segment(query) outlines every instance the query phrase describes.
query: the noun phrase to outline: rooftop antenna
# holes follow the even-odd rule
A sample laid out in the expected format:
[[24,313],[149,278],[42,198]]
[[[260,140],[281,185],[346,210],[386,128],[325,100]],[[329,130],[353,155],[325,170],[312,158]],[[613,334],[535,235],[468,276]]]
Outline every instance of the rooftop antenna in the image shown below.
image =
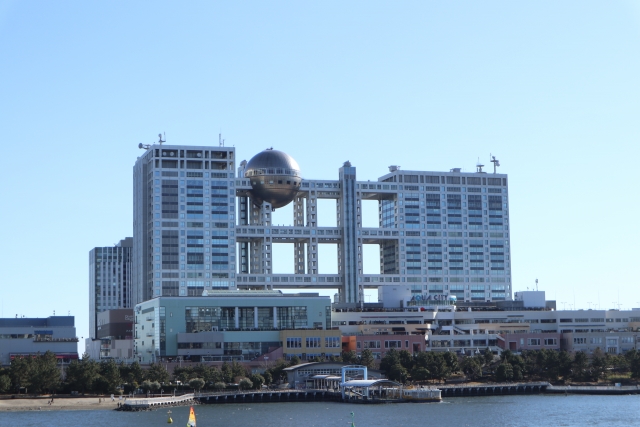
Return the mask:
[[483,173],[482,167],[483,169],[484,165],[480,163],[479,159],[479,157],[476,165],[477,169],[477,173]]
[[221,133],[219,133],[219,145],[220,147],[224,147],[224,144],[225,140],[221,138]]
[[164,133],[164,138],[165,138],[163,141],[163,134],[158,134],[159,138],[158,144],[162,145],[162,143],[166,142],[166,133]]
[[500,166],[499,160],[494,156],[493,157],[490,153],[491,160],[490,160],[494,165],[494,174],[496,174],[496,168]]
[[149,144],[145,144],[139,143],[138,147],[139,149],[143,149],[147,150],[150,149],[151,145]]
[[535,281],[536,287],[536,291],[538,291],[538,280],[536,277]]

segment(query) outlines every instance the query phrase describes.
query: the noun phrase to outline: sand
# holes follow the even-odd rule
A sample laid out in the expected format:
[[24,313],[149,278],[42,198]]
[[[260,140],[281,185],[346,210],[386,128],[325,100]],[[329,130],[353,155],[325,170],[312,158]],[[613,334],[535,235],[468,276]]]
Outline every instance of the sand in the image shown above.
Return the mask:
[[13,411],[30,411],[73,410],[112,410],[117,408],[117,404],[123,402],[117,399],[113,403],[110,397],[77,397],[55,397],[53,403],[49,405],[50,398],[32,398],[0,399],[0,412]]

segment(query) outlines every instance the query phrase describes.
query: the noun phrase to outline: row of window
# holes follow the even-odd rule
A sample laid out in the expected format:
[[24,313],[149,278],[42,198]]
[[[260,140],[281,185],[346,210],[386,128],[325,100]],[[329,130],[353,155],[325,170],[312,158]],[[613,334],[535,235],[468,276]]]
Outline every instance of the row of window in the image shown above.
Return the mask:
[[[341,348],[341,337],[325,337],[324,346],[326,348]],[[306,337],[305,340],[306,348],[321,348],[322,341],[321,337]],[[286,340],[286,348],[302,348],[302,337],[288,337]]]

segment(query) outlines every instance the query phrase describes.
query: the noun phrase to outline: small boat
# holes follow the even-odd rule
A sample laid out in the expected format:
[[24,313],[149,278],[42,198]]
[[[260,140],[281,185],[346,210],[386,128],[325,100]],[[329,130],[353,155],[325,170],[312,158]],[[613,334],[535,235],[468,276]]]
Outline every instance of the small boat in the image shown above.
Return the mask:
[[190,407],[190,413],[189,418],[187,423],[187,427],[196,427],[196,418],[195,413],[193,407]]

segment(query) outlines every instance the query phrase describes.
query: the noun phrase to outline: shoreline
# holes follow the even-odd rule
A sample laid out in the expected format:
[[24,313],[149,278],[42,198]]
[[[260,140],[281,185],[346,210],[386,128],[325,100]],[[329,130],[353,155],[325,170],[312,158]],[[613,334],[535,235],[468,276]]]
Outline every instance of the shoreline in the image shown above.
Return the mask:
[[0,399],[0,412],[35,411],[49,411],[72,410],[113,410],[117,408],[119,403],[124,402],[117,399],[112,402],[110,397],[54,397],[51,405],[48,404],[52,397],[34,397],[18,398]]

